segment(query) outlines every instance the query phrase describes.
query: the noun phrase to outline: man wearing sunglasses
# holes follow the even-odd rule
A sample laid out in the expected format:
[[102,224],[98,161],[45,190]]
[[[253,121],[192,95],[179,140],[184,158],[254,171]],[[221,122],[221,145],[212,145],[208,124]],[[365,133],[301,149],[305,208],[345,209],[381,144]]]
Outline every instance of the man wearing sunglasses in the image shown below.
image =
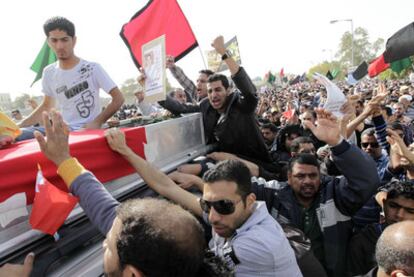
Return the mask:
[[325,268],[328,276],[346,276],[346,254],[348,241],[352,234],[353,223],[351,218],[359,209],[375,192],[379,184],[379,180],[374,161],[355,146],[350,144],[341,137],[339,125],[336,118],[329,112],[322,109],[316,109],[318,120],[318,126],[309,121],[304,123],[314,134],[318,139],[325,142],[330,146],[334,162],[344,176],[338,178],[330,177],[321,177],[319,163],[315,156],[311,154],[300,154],[290,160],[288,167],[288,180],[286,184],[274,181],[266,182],[262,179],[256,179],[253,183],[253,189],[258,200],[265,200],[268,208],[273,216],[281,223],[290,224],[302,230],[311,241],[313,253]]
[[372,159],[376,162],[378,175],[379,175],[380,179],[382,179],[387,168],[389,163],[389,159],[387,155],[382,152],[382,148],[377,139],[375,136],[375,129],[373,128],[369,128],[365,130],[364,130],[362,134],[361,135],[361,146],[362,150],[372,157]]
[[115,128],[107,131],[106,135],[108,143],[113,150],[121,154],[136,170],[147,184],[150,187],[161,195],[181,205],[203,219],[212,226],[212,239],[209,244],[210,249],[224,260],[228,266],[234,270],[236,276],[302,276],[293,251],[280,225],[270,216],[264,203],[256,201],[256,197],[251,191],[251,176],[249,170],[242,162],[233,160],[221,162],[204,174],[204,187],[203,194],[200,199],[177,185],[166,175],[152,166],[133,152],[126,144],[124,134]]

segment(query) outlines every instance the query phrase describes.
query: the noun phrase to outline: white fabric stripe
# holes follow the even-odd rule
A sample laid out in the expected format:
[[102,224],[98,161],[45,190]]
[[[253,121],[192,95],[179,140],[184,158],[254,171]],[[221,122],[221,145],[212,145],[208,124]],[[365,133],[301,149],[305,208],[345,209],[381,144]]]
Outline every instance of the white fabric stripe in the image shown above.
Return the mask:
[[319,208],[316,210],[318,219],[321,229],[332,226],[336,225],[338,222],[342,222],[351,220],[351,217],[343,215],[337,208],[332,198],[325,203],[321,203]]
[[5,228],[9,223],[18,218],[23,216],[27,216],[28,212],[26,206],[26,195],[23,191],[22,193],[18,193],[5,200],[4,202],[0,203],[0,224],[2,228]]
[[251,182],[254,182],[258,184],[256,185],[263,186],[266,188],[269,188],[279,190],[283,187],[282,183],[276,180],[266,181],[264,178],[260,177],[258,178],[253,176],[251,179]]

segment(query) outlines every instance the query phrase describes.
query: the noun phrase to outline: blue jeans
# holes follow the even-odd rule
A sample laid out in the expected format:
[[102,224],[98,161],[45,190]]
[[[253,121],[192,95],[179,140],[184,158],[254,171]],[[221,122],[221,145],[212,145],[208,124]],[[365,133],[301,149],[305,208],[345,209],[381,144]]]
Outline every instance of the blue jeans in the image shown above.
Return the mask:
[[16,138],[15,141],[21,141],[31,139],[35,138],[34,137],[34,131],[36,131],[36,130],[40,132],[44,135],[45,135],[45,128],[41,126],[30,126],[32,127],[27,127],[19,129],[22,131],[21,135]]

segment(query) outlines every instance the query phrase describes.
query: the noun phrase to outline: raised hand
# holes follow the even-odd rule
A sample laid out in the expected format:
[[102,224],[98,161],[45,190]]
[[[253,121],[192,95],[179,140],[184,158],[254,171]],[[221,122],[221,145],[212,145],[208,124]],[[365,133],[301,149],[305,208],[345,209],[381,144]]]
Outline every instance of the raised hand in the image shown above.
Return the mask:
[[64,122],[60,113],[54,110],[53,109],[50,113],[44,112],[42,114],[43,123],[45,128],[46,138],[39,131],[35,131],[34,135],[39,145],[41,150],[47,158],[53,162],[58,166],[65,160],[70,158],[68,138],[69,133],[67,125]]
[[140,68],[139,69],[140,74],[137,78],[138,83],[144,88],[145,86],[145,81],[146,77],[144,69],[142,67]]
[[175,58],[173,56],[169,55],[167,55],[166,58],[166,68],[174,68],[176,66],[175,63]]
[[224,40],[223,36],[219,36],[215,38],[211,44],[211,45],[216,51],[218,53],[221,55],[223,55],[225,53],[226,49],[224,45]]
[[391,149],[392,153],[397,155],[401,157],[405,157],[411,164],[414,164],[414,153],[410,151],[410,150],[405,144],[404,140],[394,131],[390,129],[387,129],[388,137],[387,135],[387,140],[391,147]]
[[317,127],[311,121],[307,120],[303,121],[306,128],[310,129],[315,136],[320,140],[326,142],[328,145],[333,146],[337,145],[341,139],[341,133],[340,126],[338,122],[336,117],[330,112],[324,109],[315,109],[317,116]]

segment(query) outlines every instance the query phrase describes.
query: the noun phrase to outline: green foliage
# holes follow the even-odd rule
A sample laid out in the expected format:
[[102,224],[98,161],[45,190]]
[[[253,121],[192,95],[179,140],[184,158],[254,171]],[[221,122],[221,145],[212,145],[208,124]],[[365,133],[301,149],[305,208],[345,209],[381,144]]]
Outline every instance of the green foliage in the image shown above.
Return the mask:
[[378,75],[378,78],[381,80],[395,80],[407,78],[408,76],[412,71],[411,67],[403,70],[399,73],[397,73],[393,71],[389,68]]
[[[359,27],[354,30],[354,66],[358,66],[360,64],[365,60],[369,63],[372,60],[377,56],[379,51],[384,45],[384,40],[381,38],[376,39],[373,43],[369,41],[369,36],[367,30],[361,27]],[[339,49],[336,55],[340,63],[346,65],[347,67],[351,66],[352,54],[352,35],[349,31],[344,33],[342,37],[339,45]]]
[[344,65],[337,61],[327,62],[329,61],[325,61],[321,63],[316,65],[309,69],[309,70],[307,74],[308,79],[312,79],[312,75],[316,72],[321,74],[325,76],[329,69],[331,72],[335,69],[339,69],[339,72],[335,80],[340,80],[344,79],[346,70],[344,66]]

